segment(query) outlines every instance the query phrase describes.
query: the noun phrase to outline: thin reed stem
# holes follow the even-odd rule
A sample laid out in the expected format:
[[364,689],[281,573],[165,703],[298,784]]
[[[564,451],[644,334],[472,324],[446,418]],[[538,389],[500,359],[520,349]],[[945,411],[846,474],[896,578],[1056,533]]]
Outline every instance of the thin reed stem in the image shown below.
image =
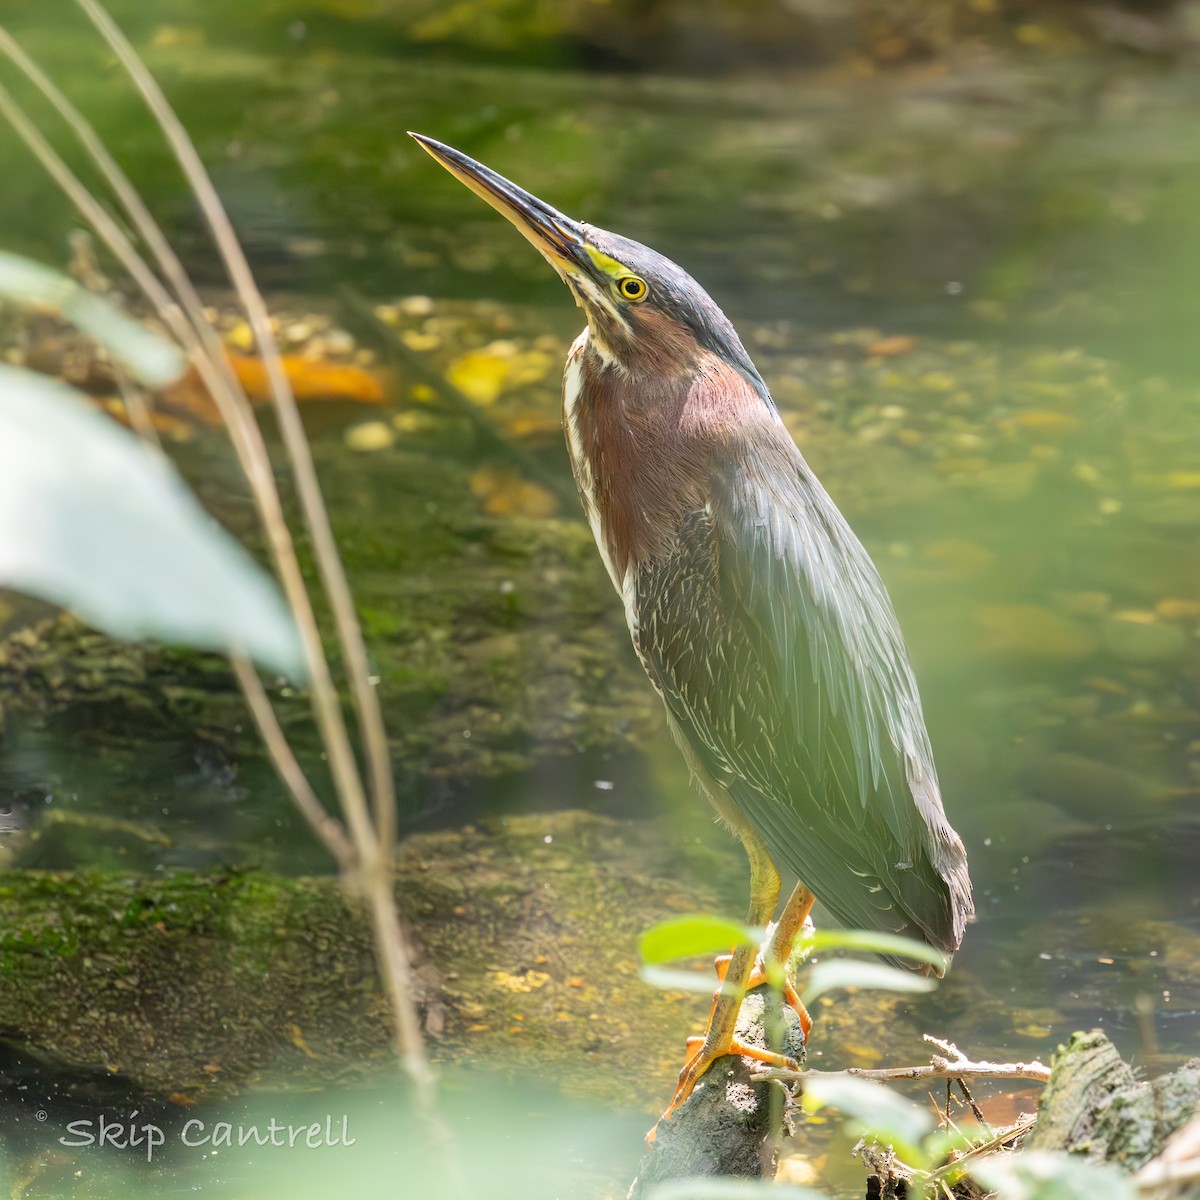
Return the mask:
[[[126,37],[97,0],[77,1],[122,63],[162,129],[198,201],[248,319],[266,372],[277,418],[292,467],[303,517],[313,544],[315,558],[329,599],[359,721],[369,770],[377,838],[389,857],[395,838],[395,796],[387,737],[354,604],[320,490],[310,449],[270,323],[267,308],[220,198],[190,137],[159,86]],[[350,763],[333,761],[348,753],[338,738],[328,749],[334,769],[351,829],[364,818],[358,807],[365,803],[361,783],[350,780]]]
[[284,732],[260,678],[252,663],[241,655],[233,654],[231,664],[276,771],[288,787],[301,814],[343,872],[351,872],[355,867],[356,853],[340,823],[327,812],[304,773]]
[[[50,146],[4,86],[0,84],[0,110],[30,150],[73,203],[146,296],[165,325],[180,342],[226,424],[238,461],[247,477],[286,597],[300,632],[307,665],[313,681],[325,678],[324,696],[333,690],[316,622],[275,485],[265,444],[240,384],[233,388],[203,344],[199,333],[136,250],[126,234]],[[314,712],[324,737],[323,710],[314,703]],[[292,793],[301,805],[304,797]]]
[[256,670],[244,657],[233,658],[234,671],[276,770],[287,785],[301,814],[335,859],[347,884],[363,896],[375,936],[380,972],[392,1003],[397,1052],[440,1143],[446,1135],[434,1113],[434,1079],[425,1052],[413,996],[410,956],[394,897],[391,849],[395,839],[395,797],[388,742],[357,615],[321,493],[311,453],[262,298],[234,230],[192,141],[140,57],[97,0],[78,2],[122,64],[159,125],[195,195],[250,324],[265,367],[305,523],[331,610],[358,720],[370,786],[368,796],[279,497],[266,448],[250,405],[185,269],[133,185],[88,121],[8,33],[0,27],[0,49],[56,109],[100,171],[175,294],[169,292],[121,227],[59,157],[9,93],[0,84],[0,110],[148,298],[161,320],[179,341],[218,408],[254,496],[273,561],[299,629],[310,676],[310,696],[347,826],[327,813],[295,757]]
[[[174,250],[128,176],[112,156],[89,121],[4,28],[0,26],[0,48],[56,109],[115,193],[135,230],[146,243],[176,296],[170,297],[121,230],[23,114],[4,111],[37,158],[65,191],[151,301],[160,317],[185,347],[193,365],[216,404],[252,492],[271,557],[301,633],[310,675],[315,679],[329,671],[272,472],[269,456],[249,402],[215,330],[204,314],[202,301]],[[294,771],[283,776],[302,810],[312,789],[306,778],[300,788]],[[320,726],[325,711],[314,704],[314,713]],[[186,322],[173,307],[176,301],[183,306]]]

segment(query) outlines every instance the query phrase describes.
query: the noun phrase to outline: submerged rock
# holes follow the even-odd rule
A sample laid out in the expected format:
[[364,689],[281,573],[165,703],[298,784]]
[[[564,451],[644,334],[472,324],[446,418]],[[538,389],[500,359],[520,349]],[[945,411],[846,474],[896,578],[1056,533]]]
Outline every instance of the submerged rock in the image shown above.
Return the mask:
[[1189,638],[1180,627],[1157,620],[1138,620],[1126,618],[1118,614],[1104,622],[1103,635],[1106,648],[1118,661],[1141,665],[1165,664],[1176,661],[1188,650]]

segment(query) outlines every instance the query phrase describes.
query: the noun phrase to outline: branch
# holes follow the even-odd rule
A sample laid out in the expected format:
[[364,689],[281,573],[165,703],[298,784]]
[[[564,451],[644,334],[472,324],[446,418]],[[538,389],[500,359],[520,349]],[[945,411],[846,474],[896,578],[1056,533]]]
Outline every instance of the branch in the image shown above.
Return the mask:
[[1049,1079],[1050,1069],[1040,1062],[995,1063],[986,1061],[972,1061],[962,1054],[954,1044],[925,1034],[925,1040],[944,1051],[944,1055],[932,1054],[930,1065],[876,1069],[850,1068],[840,1071],[797,1071],[765,1067],[752,1073],[750,1078],[755,1081],[776,1080],[803,1085],[808,1080],[832,1077],[852,1077],[884,1082],[903,1080],[934,1079],[1029,1079],[1044,1083]]
[[1133,1176],[1133,1181],[1140,1191],[1155,1195],[1160,1195],[1179,1184],[1200,1179],[1200,1115],[1197,1115],[1172,1134],[1166,1145],[1156,1157],[1142,1166]]

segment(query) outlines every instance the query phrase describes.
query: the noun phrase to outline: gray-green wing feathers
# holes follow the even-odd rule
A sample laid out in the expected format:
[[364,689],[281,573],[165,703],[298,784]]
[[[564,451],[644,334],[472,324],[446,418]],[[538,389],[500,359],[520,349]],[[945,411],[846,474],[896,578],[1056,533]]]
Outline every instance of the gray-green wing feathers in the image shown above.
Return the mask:
[[795,873],[843,925],[905,933],[952,953],[974,908],[962,843],[945,818],[916,685],[888,596],[866,552],[783,431],[770,458],[757,451],[712,472],[710,502],[690,512],[672,553],[637,568],[635,646],[691,750],[766,842],[776,864]]

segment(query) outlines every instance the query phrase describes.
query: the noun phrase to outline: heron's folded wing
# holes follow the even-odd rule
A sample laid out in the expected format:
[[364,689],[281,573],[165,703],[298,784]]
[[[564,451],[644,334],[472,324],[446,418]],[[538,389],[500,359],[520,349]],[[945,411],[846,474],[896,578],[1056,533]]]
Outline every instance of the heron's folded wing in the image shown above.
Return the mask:
[[869,557],[794,448],[781,447],[777,461],[757,455],[713,470],[709,506],[689,514],[673,554],[638,569],[638,650],[692,749],[767,843],[777,863],[792,869],[842,923],[909,933],[950,951],[958,946],[971,903],[963,848],[944,816],[915,682],[888,597]]

